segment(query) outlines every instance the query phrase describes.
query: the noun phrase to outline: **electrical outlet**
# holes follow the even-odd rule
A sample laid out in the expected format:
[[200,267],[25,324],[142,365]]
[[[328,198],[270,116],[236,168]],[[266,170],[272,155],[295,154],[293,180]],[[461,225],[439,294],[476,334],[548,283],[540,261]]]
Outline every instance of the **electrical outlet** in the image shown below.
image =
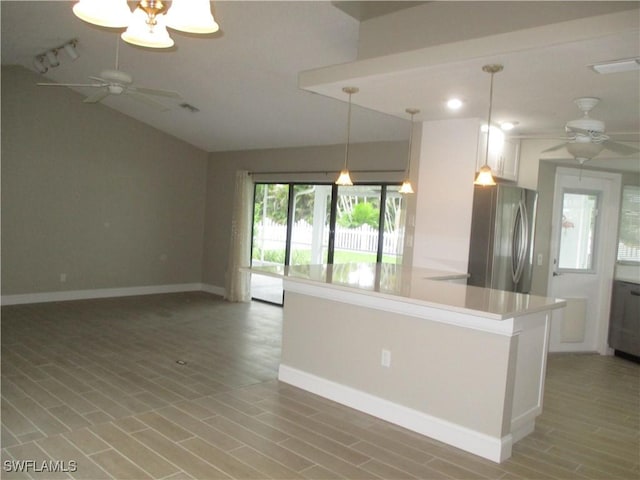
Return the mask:
[[383,367],[387,367],[387,368],[391,366],[391,354],[390,350],[382,349],[381,356],[381,364]]
[[61,283],[65,283],[67,279],[67,274],[65,273],[61,273],[59,278]]
[[537,256],[537,266],[542,266],[543,262],[543,256],[540,252]]

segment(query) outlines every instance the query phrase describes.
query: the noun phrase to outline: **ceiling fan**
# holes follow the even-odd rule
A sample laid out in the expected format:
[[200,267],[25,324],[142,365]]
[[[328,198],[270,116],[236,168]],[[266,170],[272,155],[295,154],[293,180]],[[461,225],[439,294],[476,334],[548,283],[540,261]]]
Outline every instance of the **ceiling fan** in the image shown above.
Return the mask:
[[543,153],[559,150],[564,148],[582,164],[596,156],[604,149],[606,149],[624,156],[630,155],[640,152],[640,149],[610,140],[609,135],[605,134],[605,126],[604,122],[590,117],[589,112],[599,103],[600,99],[593,97],[582,97],[574,100],[574,102],[583,113],[583,117],[567,122],[565,126],[566,137],[567,141],[563,143],[544,150]]
[[104,70],[97,76],[87,77],[95,83],[78,84],[72,83],[47,83],[41,82],[36,85],[44,86],[88,87],[100,89],[95,93],[87,97],[82,101],[85,103],[97,103],[110,95],[126,95],[155,109],[161,111],[169,110],[169,107],[150,97],[153,96],[159,96],[178,99],[183,97],[177,92],[167,90],[155,89],[133,85],[133,77],[128,73],[118,69],[118,64],[119,42],[116,49],[116,56],[115,69],[108,69]]

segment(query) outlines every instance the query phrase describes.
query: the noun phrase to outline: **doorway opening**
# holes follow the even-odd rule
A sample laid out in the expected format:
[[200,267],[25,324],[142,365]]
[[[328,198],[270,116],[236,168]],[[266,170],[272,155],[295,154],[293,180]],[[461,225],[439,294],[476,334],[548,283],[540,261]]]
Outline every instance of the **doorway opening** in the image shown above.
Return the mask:
[[[352,186],[338,186],[334,184],[310,183],[255,183],[252,237],[252,266],[357,263],[402,263],[404,224],[406,202],[397,184],[360,184]],[[282,279],[252,274],[251,287],[253,299],[283,305]]]

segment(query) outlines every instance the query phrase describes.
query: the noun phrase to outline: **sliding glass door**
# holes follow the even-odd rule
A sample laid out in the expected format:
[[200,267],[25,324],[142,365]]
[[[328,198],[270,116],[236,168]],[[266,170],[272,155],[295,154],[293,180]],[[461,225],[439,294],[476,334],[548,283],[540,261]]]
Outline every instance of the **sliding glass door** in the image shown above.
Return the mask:
[[[399,186],[383,184],[346,186],[327,184],[265,184],[255,185],[252,255],[252,266],[276,266],[335,263],[402,263],[405,199],[399,192]],[[282,280],[258,275],[252,275],[252,298],[278,304],[283,304]]]
[[[254,192],[254,206],[252,252],[252,266],[278,265],[282,266],[286,265],[287,249],[289,189],[289,184],[256,184]],[[272,303],[282,304],[283,298],[283,291],[282,280],[261,275],[251,275],[251,289],[252,297]]]

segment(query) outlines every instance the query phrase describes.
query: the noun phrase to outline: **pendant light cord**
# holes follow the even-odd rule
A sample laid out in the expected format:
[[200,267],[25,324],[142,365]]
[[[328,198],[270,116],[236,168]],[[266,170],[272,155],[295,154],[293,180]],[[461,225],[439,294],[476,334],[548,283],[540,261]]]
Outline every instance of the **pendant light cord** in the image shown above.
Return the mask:
[[503,66],[498,64],[494,65],[485,65],[482,70],[490,74],[490,84],[489,107],[488,113],[487,132],[487,138],[485,156],[485,160],[484,165],[488,167],[488,160],[491,123],[493,102],[493,88],[494,74],[503,70]]
[[344,163],[344,170],[347,170],[350,140],[351,117],[351,106],[352,108],[351,97],[353,92],[349,91],[348,110],[347,134],[346,137],[345,158]]

